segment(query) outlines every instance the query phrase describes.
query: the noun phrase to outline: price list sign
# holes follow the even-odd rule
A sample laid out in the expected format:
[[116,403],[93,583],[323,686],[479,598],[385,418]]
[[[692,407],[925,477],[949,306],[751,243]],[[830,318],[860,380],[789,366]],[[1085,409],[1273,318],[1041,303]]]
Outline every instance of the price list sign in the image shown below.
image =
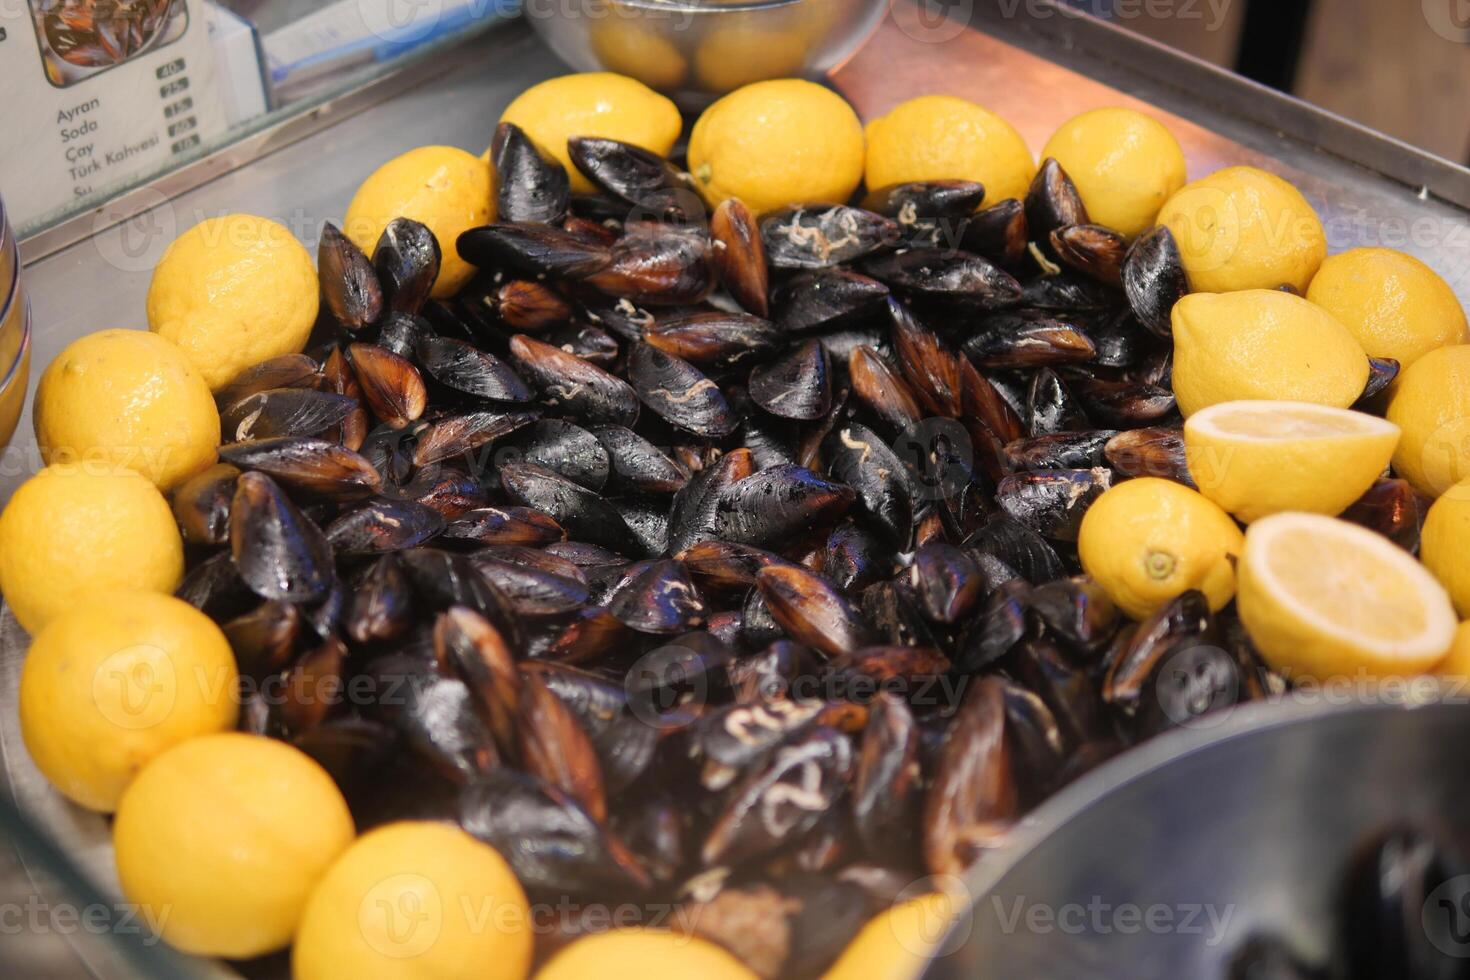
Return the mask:
[[34,228],[169,165],[174,158],[191,153],[227,127],[201,0],[19,0],[0,6],[0,91],[5,93],[6,138],[0,142],[0,192],[17,228]]

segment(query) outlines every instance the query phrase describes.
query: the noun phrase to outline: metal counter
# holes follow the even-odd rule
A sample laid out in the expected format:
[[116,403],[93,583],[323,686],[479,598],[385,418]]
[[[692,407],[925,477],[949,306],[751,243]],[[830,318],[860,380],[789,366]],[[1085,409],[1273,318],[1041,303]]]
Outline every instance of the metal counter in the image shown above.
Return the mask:
[[[1470,172],[1089,19],[1062,13],[1045,0],[1019,4],[980,4],[974,19],[982,31],[921,19],[903,0],[865,48],[835,74],[834,83],[869,118],[916,94],[953,93],[985,104],[1015,123],[1037,152],[1061,121],[1091,107],[1122,103],[1151,109],[1181,138],[1194,178],[1239,162],[1270,168],[1298,184],[1323,214],[1332,250],[1383,244],[1412,252],[1438,270],[1470,305],[1470,229],[1461,206],[1470,205]],[[88,332],[111,327],[146,328],[145,297],[153,264],[174,236],[203,218],[235,210],[280,219],[313,251],[323,221],[339,222],[358,183],[387,158],[422,144],[451,144],[478,153],[487,145],[501,110],[527,85],[565,70],[521,23],[487,33],[445,53],[374,107],[298,140],[168,201],[158,188],[136,192],[132,200],[152,198],[158,206],[117,226],[99,214],[97,234],[30,262],[24,271],[34,310],[34,374],[38,375],[65,345]],[[15,693],[24,639],[8,616],[0,637],[0,756],[15,796],[105,888],[112,887],[105,823],[64,804],[34,770],[18,738]],[[28,409],[0,468],[0,503],[39,465]],[[5,866],[11,856],[0,847],[0,896],[31,885]]]

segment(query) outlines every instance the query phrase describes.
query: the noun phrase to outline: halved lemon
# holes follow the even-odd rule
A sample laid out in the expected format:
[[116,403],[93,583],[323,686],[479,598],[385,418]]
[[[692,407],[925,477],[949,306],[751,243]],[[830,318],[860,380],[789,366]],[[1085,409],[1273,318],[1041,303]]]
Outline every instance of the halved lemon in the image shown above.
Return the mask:
[[1359,525],[1317,514],[1285,513],[1264,518],[1249,527],[1238,571],[1237,609],[1250,637],[1269,664],[1290,679],[1310,678],[1322,682],[1346,678],[1415,676],[1431,670],[1451,648],[1458,623],[1448,594],[1424,566],[1386,538]]
[[1401,438],[1398,425],[1365,413],[1304,402],[1251,400],[1220,403],[1195,413],[1184,424],[1185,451],[1190,473],[1202,494],[1245,523],[1279,512],[1298,511],[1336,516],[1366,492],[1386,468]]

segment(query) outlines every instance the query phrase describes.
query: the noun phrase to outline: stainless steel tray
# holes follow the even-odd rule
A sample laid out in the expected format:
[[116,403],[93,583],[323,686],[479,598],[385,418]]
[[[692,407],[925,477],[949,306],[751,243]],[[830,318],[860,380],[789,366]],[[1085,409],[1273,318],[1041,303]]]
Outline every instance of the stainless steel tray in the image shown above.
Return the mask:
[[[1333,251],[1372,243],[1404,248],[1434,266],[1470,303],[1470,228],[1461,205],[1470,204],[1470,172],[1044,0],[1018,4],[980,1],[971,27],[919,17],[907,0],[900,1],[869,43],[832,78],[866,118],[912,96],[936,92],[962,95],[989,106],[1014,122],[1037,151],[1062,120],[1100,104],[1132,104],[1154,111],[1180,136],[1194,177],[1238,162],[1263,166],[1296,181],[1323,214]],[[145,327],[144,302],[151,268],[172,237],[203,218],[226,211],[248,211],[282,220],[311,248],[323,221],[339,221],[357,184],[382,161],[413,146],[438,142],[482,151],[503,107],[526,86],[566,70],[519,24],[475,39],[444,54],[430,79],[400,90],[370,110],[287,145],[266,144],[268,154],[172,199],[147,187],[132,197],[158,203],[140,216],[114,226],[99,213],[95,235],[29,263],[24,273],[34,312],[35,362],[43,368],[68,342],[103,327]],[[16,731],[16,684],[26,639],[8,613],[0,627],[0,758],[9,790],[106,892],[116,890],[105,821],[66,805],[45,783],[27,756]],[[38,462],[27,411],[11,454],[28,465],[0,468],[0,502]],[[0,852],[0,895],[8,875]]]

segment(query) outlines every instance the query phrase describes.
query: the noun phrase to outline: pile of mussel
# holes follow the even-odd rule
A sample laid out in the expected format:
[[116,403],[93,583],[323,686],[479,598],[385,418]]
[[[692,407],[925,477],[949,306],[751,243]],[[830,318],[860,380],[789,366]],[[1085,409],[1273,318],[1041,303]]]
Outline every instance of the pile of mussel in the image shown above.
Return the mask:
[[[335,775],[361,827],[408,816],[453,819],[504,854],[533,898],[563,910],[538,933],[543,955],[588,927],[579,909],[627,904],[723,943],[765,977],[817,975],[872,914],[925,875],[961,873],[1046,795],[1139,739],[1278,688],[1234,618],[1187,592],[1144,623],[1129,623],[1081,572],[1074,543],[1085,508],[1114,481],[1145,473],[1188,482],[1170,379],[1169,309],[1187,287],[1175,242],[1160,228],[1132,242],[1093,224],[1066,174],[1048,161],[1026,197],[979,209],[985,188],[957,181],[879,189],[858,206],[807,207],[757,218],[733,199],[708,213],[675,163],[606,139],[571,139],[572,157],[600,192],[583,198],[513,125],[501,125],[494,144],[500,221],[444,244],[411,219],[391,222],[370,259],[329,224],[320,241],[321,347],[251,367],[218,393],[225,439],[220,462],[179,490],[174,505],[191,550],[182,596],[222,623],[243,671],[243,727],[296,743]],[[1413,545],[1418,503],[1400,481],[1385,481],[1349,514]],[[480,271],[455,297],[431,298],[444,247],[454,248]]]

